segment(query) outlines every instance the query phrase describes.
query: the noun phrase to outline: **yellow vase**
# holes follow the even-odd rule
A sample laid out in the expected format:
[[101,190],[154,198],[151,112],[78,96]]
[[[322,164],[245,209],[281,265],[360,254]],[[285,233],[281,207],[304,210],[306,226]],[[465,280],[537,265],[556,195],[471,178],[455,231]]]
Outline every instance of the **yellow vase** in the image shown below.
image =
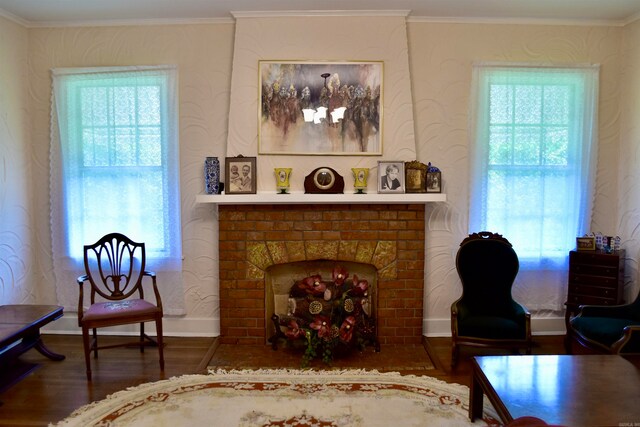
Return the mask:
[[290,175],[293,168],[274,168],[275,175],[276,179],[276,186],[279,191],[282,195],[287,193],[290,187]]
[[364,193],[367,187],[367,181],[369,173],[369,168],[352,168],[352,172],[354,177],[354,187],[357,193]]

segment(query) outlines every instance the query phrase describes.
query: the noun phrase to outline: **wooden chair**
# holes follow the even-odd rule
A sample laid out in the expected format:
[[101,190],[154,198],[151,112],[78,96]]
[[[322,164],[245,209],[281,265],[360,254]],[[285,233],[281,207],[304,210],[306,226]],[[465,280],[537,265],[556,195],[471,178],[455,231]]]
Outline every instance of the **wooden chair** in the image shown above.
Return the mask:
[[607,306],[591,305],[584,305],[580,306],[578,314],[570,320],[567,332],[567,352],[571,354],[571,344],[572,338],[585,347],[614,354],[640,354],[640,293],[634,301],[627,304]]
[[509,241],[500,235],[486,231],[472,234],[462,241],[456,257],[456,268],[462,283],[463,292],[461,297],[451,305],[452,351],[452,366],[456,366],[460,346],[491,347],[505,348],[515,350],[525,347],[527,354],[531,354],[532,343],[530,314],[526,308],[512,299],[511,289],[519,269],[519,260]]
[[[93,350],[94,358],[98,358],[98,350],[123,346],[139,346],[141,353],[147,345],[157,346],[159,351],[160,367],[164,371],[162,323],[163,312],[161,299],[156,282],[155,272],[145,270],[145,243],[136,243],[121,233],[110,233],[93,244],[84,246],[84,262],[86,274],[78,277],[79,291],[78,322],[82,329],[87,379],[91,382],[90,354]],[[102,327],[140,323],[140,340],[112,345],[98,346],[97,329]],[[145,299],[143,277],[151,278],[156,304]],[[144,322],[154,321],[156,325],[157,342],[144,333]],[[84,292],[84,285],[88,281],[90,285],[90,306],[85,311]],[[89,330],[92,330],[93,339],[90,344]]]

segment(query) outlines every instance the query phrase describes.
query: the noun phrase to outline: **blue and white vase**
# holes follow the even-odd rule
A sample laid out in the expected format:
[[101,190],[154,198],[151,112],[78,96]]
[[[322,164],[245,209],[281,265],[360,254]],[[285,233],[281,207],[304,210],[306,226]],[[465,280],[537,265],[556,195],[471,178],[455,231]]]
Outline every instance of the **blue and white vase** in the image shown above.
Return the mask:
[[217,157],[206,157],[204,165],[205,187],[205,192],[208,194],[219,194],[220,180],[220,165],[219,161]]

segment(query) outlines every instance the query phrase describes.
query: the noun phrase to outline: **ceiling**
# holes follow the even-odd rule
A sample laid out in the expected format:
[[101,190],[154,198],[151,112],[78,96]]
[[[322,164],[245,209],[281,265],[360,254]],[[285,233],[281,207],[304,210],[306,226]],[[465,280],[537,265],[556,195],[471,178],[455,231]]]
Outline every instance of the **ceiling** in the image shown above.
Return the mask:
[[583,22],[621,25],[640,18],[640,0],[392,0],[270,0],[0,0],[0,15],[4,16],[27,26],[70,25],[109,23],[132,21],[175,21],[231,19],[233,14],[255,12],[278,14],[289,14],[313,11],[318,13],[366,11],[370,13],[382,11],[406,11],[409,17],[441,20],[508,21],[536,21]]

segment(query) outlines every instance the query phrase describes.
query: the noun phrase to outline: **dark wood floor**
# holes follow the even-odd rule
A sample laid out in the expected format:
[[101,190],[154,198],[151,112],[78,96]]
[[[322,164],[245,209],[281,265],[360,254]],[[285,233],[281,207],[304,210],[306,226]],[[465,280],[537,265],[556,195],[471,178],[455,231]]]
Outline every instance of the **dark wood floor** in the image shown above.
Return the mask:
[[[216,362],[215,349],[219,348],[214,338],[188,338],[166,337],[165,358],[166,367],[163,374],[159,369],[157,349],[147,348],[142,355],[136,348],[115,348],[102,351],[98,359],[93,359],[93,382],[86,381],[81,336],[46,335],[42,338],[51,350],[66,355],[66,360],[59,362],[48,360],[33,349],[20,357],[22,361],[40,364],[39,368],[0,394],[0,426],[44,426],[51,422],[56,422],[64,418],[77,408],[93,401],[99,400],[114,392],[143,383],[165,379],[183,374],[204,373],[210,361]],[[377,360],[380,364],[377,370],[387,370],[407,366],[400,373],[428,375],[450,382],[468,385],[471,371],[469,360],[473,353],[469,350],[462,349],[460,362],[453,371],[450,366],[450,338],[429,338],[426,343],[435,369],[426,371],[413,369],[399,358],[406,352],[383,348]],[[535,336],[534,354],[564,354],[563,336]],[[299,366],[297,361],[285,363],[283,367],[295,368]],[[269,358],[269,364],[273,359],[272,349],[268,348],[269,353],[265,353]],[[106,341],[117,341],[119,337],[102,337]],[[500,354],[484,350],[481,354]],[[254,365],[261,362],[254,359],[250,363]]]

